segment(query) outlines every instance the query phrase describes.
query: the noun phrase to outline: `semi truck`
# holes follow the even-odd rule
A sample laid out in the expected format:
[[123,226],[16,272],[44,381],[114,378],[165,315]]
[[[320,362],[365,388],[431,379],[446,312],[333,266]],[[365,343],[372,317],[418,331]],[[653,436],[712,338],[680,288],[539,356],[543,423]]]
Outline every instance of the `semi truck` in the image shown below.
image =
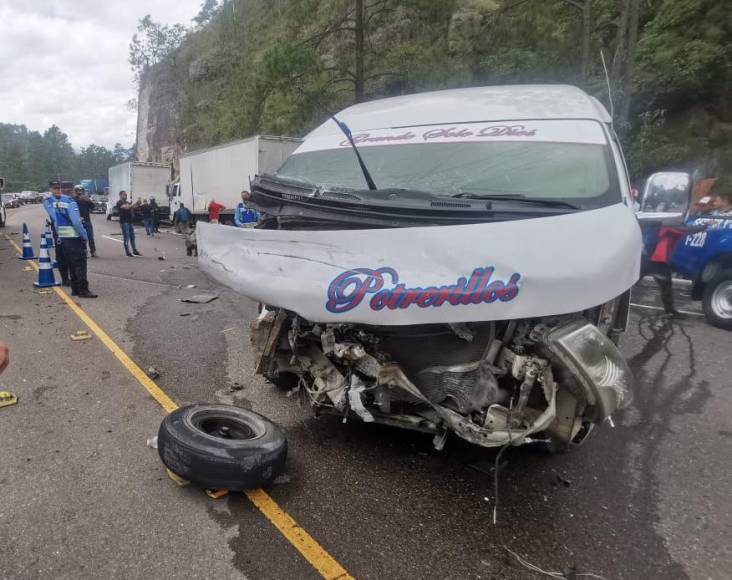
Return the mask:
[[85,190],[88,195],[107,195],[109,188],[109,183],[107,179],[83,179],[79,182]]
[[159,218],[168,219],[170,211],[167,189],[171,174],[171,165],[159,163],[129,161],[109,168],[109,193],[106,212],[108,220],[117,215],[116,205],[119,199],[119,192],[123,190],[127,192],[129,201],[134,202],[140,198],[145,199],[154,198],[159,207]]
[[290,155],[301,143],[300,139],[276,136],[257,135],[252,137],[189,153],[182,155],[179,160],[180,168],[179,179],[169,186],[170,202],[170,220],[181,204],[190,210],[195,219],[208,221],[208,205],[214,200],[225,206],[218,219],[223,223],[233,222],[234,209],[241,199],[240,192],[244,189],[249,189],[250,182],[258,174],[273,172],[279,168]]

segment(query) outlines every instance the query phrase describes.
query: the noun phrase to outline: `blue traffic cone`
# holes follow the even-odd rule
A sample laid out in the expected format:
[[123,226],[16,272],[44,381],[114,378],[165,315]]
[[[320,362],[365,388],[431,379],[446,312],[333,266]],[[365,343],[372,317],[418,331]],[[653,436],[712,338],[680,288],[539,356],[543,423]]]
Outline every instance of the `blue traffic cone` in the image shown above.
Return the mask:
[[32,260],[36,259],[33,253],[33,249],[29,232],[26,222],[23,225],[23,239],[22,256],[19,256],[19,259],[24,260]]
[[55,280],[54,273],[48,251],[45,234],[43,234],[40,250],[39,263],[38,278],[36,282],[34,282],[34,286],[40,288],[46,288],[60,285]]
[[[49,259],[50,257],[50,249],[54,248],[53,238],[51,233],[42,233],[42,244],[44,239],[46,247],[49,251]],[[52,268],[58,269],[59,266],[57,261],[54,257],[52,260]]]

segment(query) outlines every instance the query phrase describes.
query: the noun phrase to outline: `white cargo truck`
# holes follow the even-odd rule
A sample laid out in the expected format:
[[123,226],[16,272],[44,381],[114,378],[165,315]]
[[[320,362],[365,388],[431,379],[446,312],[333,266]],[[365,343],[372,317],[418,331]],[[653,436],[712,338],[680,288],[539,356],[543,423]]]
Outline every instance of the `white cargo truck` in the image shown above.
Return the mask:
[[168,164],[144,162],[137,162],[130,161],[109,168],[109,194],[107,206],[107,220],[117,215],[116,205],[119,199],[119,193],[122,189],[127,192],[129,201],[135,202],[140,198],[146,199],[154,198],[159,207],[159,216],[166,220],[170,211],[167,193],[167,186],[171,177],[171,168]]
[[250,182],[257,174],[270,173],[278,169],[290,155],[301,143],[300,139],[284,137],[259,135],[246,139],[232,142],[182,155],[179,160],[180,170],[178,181],[171,186],[170,191],[171,196],[170,203],[171,220],[181,203],[190,210],[196,219],[208,220],[208,205],[214,200],[225,206],[220,215],[220,222],[232,222],[234,209],[241,200],[240,192],[244,189],[249,189]]

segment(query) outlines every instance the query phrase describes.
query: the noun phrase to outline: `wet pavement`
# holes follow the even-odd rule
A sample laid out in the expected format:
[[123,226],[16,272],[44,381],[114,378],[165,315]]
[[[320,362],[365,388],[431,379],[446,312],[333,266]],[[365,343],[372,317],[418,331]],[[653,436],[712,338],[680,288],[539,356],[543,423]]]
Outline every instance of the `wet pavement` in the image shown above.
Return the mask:
[[[290,449],[286,482],[268,489],[273,498],[355,578],[533,578],[537,575],[522,568],[508,550],[547,571],[590,573],[609,578],[727,578],[732,567],[732,502],[728,490],[732,467],[732,381],[730,374],[732,334],[707,325],[683,282],[677,283],[677,301],[688,317],[677,321],[660,316],[658,294],[650,278],[634,291],[630,328],[622,343],[638,382],[633,406],[600,429],[582,447],[557,457],[527,448],[509,449],[499,479],[498,521],[494,526],[493,453],[451,438],[443,452],[434,451],[429,436],[329,417],[314,418],[309,409],[254,375],[254,361],[248,345],[248,322],[256,313],[256,304],[206,279],[186,255],[181,238],[166,231],[153,240],[137,229],[142,258],[124,257],[117,223],[94,216],[100,258],[90,261],[90,283],[101,298],[80,305],[144,369],[152,365],[161,373],[157,383],[177,402],[220,401],[252,408],[280,423],[288,434]],[[242,494],[215,501],[190,488],[178,489],[165,477],[155,451],[144,443],[156,430],[163,411],[97,339],[75,344],[67,336],[84,326],[55,295],[35,295],[31,285],[35,273],[24,272],[0,229],[0,338],[11,344],[12,362],[0,383],[20,396],[19,406],[0,410],[0,491],[0,578],[158,577],[315,578],[316,572]],[[12,210],[5,233],[17,232],[23,220],[36,230],[43,220],[39,206]],[[181,298],[210,290],[220,297],[209,304],[182,303]]]

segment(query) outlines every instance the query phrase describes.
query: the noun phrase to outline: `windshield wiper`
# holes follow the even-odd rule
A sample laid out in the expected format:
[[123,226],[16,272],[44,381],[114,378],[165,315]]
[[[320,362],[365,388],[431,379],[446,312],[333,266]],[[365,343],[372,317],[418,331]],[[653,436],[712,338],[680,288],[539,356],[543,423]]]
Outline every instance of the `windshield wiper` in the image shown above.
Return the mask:
[[461,192],[451,197],[499,201],[507,201],[539,205],[547,207],[554,207],[580,210],[579,206],[564,201],[551,199],[527,197],[525,194],[485,194],[474,192]]
[[[348,140],[357,158],[359,165],[369,189],[373,191],[378,189],[374,182],[370,173],[367,168],[353,139],[351,131],[347,124],[337,119],[335,115],[324,106],[320,102],[316,96],[314,99],[317,106],[329,116],[335,123]],[[298,90],[305,96],[305,92],[301,89]]]

